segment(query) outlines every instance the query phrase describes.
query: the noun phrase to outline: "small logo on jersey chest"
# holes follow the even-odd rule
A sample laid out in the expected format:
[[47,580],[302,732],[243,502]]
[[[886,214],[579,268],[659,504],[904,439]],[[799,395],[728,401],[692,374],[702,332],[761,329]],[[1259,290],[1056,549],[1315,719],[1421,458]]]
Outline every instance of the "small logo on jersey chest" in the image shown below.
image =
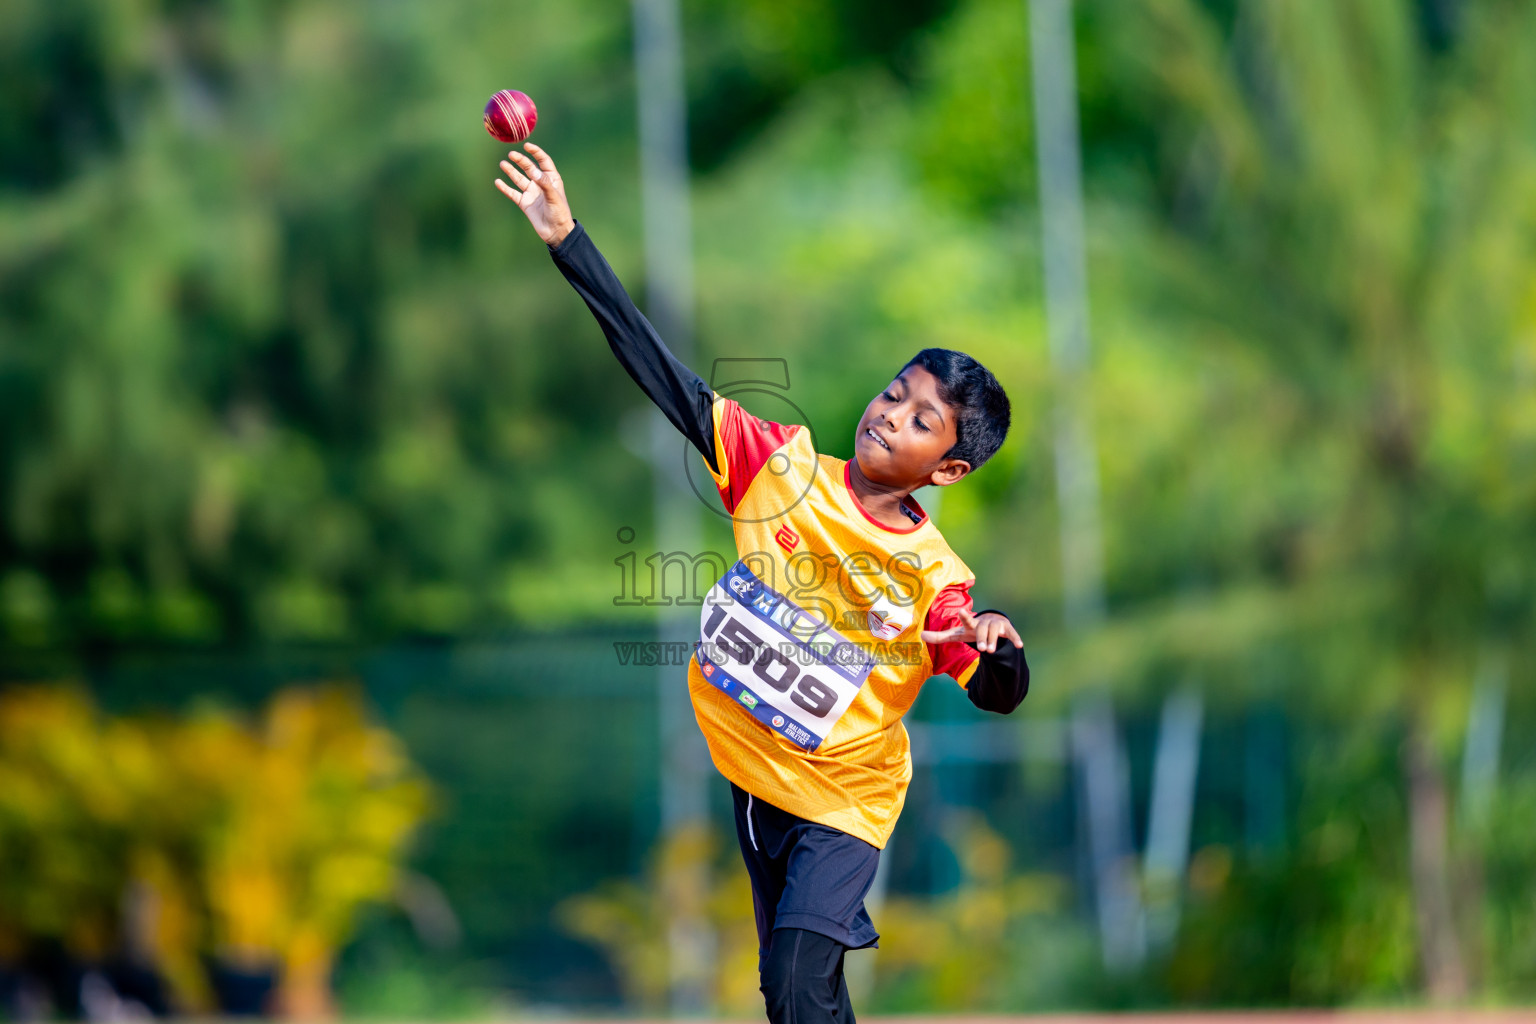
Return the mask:
[[912,610],[899,607],[881,595],[867,614],[867,622],[870,633],[878,639],[887,640],[893,639],[912,625]]
[[793,551],[800,541],[800,537],[786,524],[782,524],[773,536],[776,541],[786,553]]

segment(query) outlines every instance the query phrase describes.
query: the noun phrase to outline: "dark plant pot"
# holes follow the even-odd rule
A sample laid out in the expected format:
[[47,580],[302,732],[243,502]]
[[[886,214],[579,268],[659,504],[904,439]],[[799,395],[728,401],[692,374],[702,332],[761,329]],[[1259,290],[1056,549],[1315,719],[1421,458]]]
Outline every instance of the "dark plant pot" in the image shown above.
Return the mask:
[[254,967],[233,964],[221,958],[205,958],[205,966],[220,1012],[228,1016],[256,1017],[266,1015],[277,980],[278,972],[276,966]]
[[104,966],[104,974],[113,989],[121,998],[139,1003],[156,1017],[170,1016],[171,1008],[165,981],[159,973],[150,967],[124,959],[117,959]]
[[45,939],[35,943],[29,951],[25,968],[40,984],[53,1008],[55,1015],[68,1020],[79,1020],[84,1016],[81,1001],[81,985],[87,968],[57,940]]
[[0,960],[0,1016],[7,1020],[18,1020],[21,1016],[19,1004],[22,978],[19,970]]

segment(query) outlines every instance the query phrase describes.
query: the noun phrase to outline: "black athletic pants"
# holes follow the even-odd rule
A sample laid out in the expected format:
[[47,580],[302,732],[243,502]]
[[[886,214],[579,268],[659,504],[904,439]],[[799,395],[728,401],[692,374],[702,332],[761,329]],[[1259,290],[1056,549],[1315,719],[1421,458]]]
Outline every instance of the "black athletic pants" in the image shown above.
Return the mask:
[[843,972],[844,955],[848,947],[822,934],[797,928],[783,928],[774,930],[767,955],[761,962],[761,987],[770,1024],[856,1024]]

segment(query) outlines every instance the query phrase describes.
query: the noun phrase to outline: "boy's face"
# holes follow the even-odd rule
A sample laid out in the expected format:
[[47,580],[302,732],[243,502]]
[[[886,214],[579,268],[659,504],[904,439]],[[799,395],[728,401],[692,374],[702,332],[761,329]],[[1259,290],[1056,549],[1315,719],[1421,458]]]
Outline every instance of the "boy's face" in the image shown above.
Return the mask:
[[962,478],[972,467],[963,460],[943,457],[958,441],[954,411],[938,397],[938,381],[930,372],[918,366],[909,366],[881,393],[870,402],[858,425],[854,449],[859,469],[868,480],[890,486],[913,489],[928,484],[947,485]]

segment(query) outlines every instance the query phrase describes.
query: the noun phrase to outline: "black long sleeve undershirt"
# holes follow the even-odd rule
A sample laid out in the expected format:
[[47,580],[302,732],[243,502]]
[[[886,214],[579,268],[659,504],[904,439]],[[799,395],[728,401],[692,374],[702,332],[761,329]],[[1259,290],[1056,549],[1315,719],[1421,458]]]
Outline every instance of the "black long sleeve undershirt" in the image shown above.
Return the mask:
[[604,332],[615,357],[645,393],[717,472],[719,467],[714,445],[713,394],[708,384],[672,354],[644,315],[639,311],[613,271],[579,222],[559,245],[549,247],[551,256],[565,278],[584,300]]
[[[579,221],[560,245],[548,247],[553,261],[596,318],[617,360],[646,394],[717,472],[719,467],[714,446],[713,391],[705,381],[673,355],[632,300]],[[980,662],[966,688],[969,700],[980,709],[1006,714],[1014,710],[1028,693],[1029,673],[1023,651],[1006,638],[999,640],[995,652],[980,652]]]

